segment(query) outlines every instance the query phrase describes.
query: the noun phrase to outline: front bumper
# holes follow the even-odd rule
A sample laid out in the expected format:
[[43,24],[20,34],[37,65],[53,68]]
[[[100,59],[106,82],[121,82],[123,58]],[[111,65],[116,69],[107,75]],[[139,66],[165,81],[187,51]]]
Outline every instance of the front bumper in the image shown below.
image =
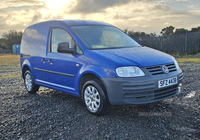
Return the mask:
[[[138,104],[142,104],[154,102],[166,99],[180,93],[181,89],[181,83],[183,78],[183,74],[181,70],[177,70],[177,71],[166,74],[156,75],[146,74],[145,77],[129,78],[102,78],[102,80],[106,89],[111,106],[112,105],[125,105]],[[163,79],[175,77],[176,76],[178,81],[176,85],[172,85],[167,87],[162,88],[158,88],[158,81]]]

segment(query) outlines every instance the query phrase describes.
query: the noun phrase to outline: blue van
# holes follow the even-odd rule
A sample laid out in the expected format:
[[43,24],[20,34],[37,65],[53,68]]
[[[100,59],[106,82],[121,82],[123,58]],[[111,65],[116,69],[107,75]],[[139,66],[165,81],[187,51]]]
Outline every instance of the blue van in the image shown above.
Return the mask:
[[107,113],[110,109],[111,105],[121,105],[144,104],[159,101],[174,96],[180,92],[183,74],[176,60],[171,56],[162,52],[146,47],[142,46],[139,44],[126,34],[117,28],[109,24],[95,21],[75,20],[53,20],[35,24],[30,26],[25,29],[21,43],[21,64],[22,76],[24,80],[26,89],[30,93],[36,93],[40,86],[47,87],[73,95],[81,97],[88,111],[93,114],[100,115]]

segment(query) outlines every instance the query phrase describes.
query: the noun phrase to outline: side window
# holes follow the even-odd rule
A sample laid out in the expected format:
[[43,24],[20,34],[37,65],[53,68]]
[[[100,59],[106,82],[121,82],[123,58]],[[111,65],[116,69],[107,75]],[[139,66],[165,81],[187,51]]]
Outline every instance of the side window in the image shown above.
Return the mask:
[[52,29],[51,44],[50,52],[57,52],[57,48],[59,43],[64,42],[68,42],[69,44],[69,48],[71,48],[72,44],[71,46],[72,39],[68,32],[62,29],[57,28],[53,28],[55,29]]
[[76,52],[78,55],[82,55],[83,53],[83,52],[77,44],[76,45]]

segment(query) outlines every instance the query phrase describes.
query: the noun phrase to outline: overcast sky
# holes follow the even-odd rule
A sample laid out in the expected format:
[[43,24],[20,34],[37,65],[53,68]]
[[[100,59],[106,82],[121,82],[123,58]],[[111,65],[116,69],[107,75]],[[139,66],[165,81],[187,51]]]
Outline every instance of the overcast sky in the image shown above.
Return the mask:
[[189,29],[200,26],[200,0],[0,0],[0,38],[2,33],[14,29],[22,31],[28,26],[35,23],[48,20],[55,19],[79,19],[94,20],[106,22],[114,25],[118,27],[123,30],[127,28],[130,30],[138,31],[142,31],[147,33],[156,32],[158,35],[163,28],[171,25],[177,28],[184,28]]

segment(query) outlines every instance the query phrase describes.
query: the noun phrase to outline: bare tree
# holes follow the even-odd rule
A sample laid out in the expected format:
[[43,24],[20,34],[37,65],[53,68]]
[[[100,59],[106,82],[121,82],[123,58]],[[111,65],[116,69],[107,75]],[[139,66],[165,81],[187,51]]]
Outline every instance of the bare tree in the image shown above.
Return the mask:
[[16,44],[20,44],[21,43],[21,39],[23,34],[20,30],[19,32],[15,30],[10,30],[10,31],[6,33],[2,33],[4,34],[2,35],[5,40],[6,40],[5,44],[5,48],[8,49],[12,50],[10,49],[12,49],[12,45]]

